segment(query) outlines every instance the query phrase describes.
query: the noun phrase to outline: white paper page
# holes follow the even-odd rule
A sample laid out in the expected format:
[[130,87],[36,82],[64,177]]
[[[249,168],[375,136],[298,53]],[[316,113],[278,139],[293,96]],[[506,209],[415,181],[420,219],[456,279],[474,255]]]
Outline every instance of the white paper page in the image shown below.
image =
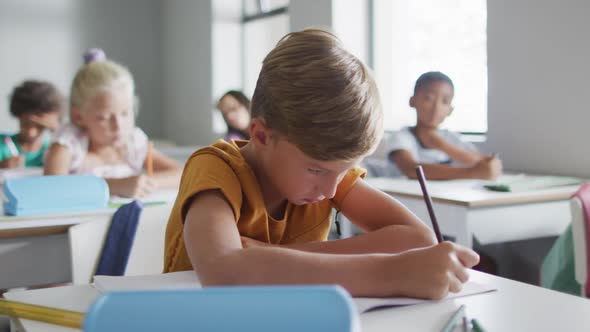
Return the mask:
[[135,290],[151,290],[174,289],[200,289],[201,285],[194,271],[184,271],[180,272],[176,272],[161,274],[137,276],[94,276],[94,286],[98,291],[102,293],[110,291]]
[[[381,308],[396,306],[403,306],[416,304],[433,301],[432,300],[428,300],[412,298],[405,298],[401,297],[397,298],[358,298],[354,298],[354,299],[358,312],[361,313]],[[497,290],[494,287],[471,281],[468,281],[464,286],[461,292],[457,293],[451,293],[441,301],[467,296],[489,292]]]
[[26,177],[32,176],[43,175],[43,168],[39,167],[28,167],[26,168],[0,169],[0,184],[5,182],[6,180],[11,179]]
[[[167,203],[174,202],[178,193],[178,189],[162,189],[154,192],[145,197],[138,199],[142,202],[147,204],[152,203]],[[112,196],[109,201],[109,204],[114,204],[121,205],[129,203],[135,199],[121,197],[117,196]]]

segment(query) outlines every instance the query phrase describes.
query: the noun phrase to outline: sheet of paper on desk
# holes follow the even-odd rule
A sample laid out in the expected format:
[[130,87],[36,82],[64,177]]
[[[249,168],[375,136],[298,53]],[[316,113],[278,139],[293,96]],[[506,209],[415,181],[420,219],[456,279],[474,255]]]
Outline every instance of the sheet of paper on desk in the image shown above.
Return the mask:
[[[354,298],[354,301],[357,307],[358,313],[364,313],[370,311],[389,307],[404,306],[417,304],[432,301],[430,300],[412,298],[406,298],[400,297],[398,298]],[[457,293],[451,293],[441,301],[449,300],[460,297],[468,296],[490,292],[497,290],[494,287],[471,281],[468,281],[464,286],[461,292]]]
[[[163,190],[158,190],[145,197],[138,199],[146,205],[170,203],[174,202],[178,193],[178,189],[161,189]],[[109,207],[118,207],[125,204],[130,203],[134,199],[116,196],[112,196],[109,201]]]
[[201,288],[200,283],[194,271],[182,271],[163,274],[132,276],[94,276],[94,288],[102,293],[110,291],[135,290],[151,290],[174,289],[180,289]]
[[39,167],[28,167],[26,168],[1,169],[0,170],[0,184],[4,183],[6,180],[10,179],[19,178],[38,175],[43,175],[43,168]]

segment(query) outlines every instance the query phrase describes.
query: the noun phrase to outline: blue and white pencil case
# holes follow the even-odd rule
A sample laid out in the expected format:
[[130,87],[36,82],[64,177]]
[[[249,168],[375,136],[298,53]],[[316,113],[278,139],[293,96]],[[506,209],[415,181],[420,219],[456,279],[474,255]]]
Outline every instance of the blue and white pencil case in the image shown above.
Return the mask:
[[36,176],[7,180],[3,186],[3,207],[5,215],[18,216],[24,216],[75,212],[102,209],[107,208],[109,197],[109,189],[105,180],[96,176],[84,175],[57,175],[53,176]]

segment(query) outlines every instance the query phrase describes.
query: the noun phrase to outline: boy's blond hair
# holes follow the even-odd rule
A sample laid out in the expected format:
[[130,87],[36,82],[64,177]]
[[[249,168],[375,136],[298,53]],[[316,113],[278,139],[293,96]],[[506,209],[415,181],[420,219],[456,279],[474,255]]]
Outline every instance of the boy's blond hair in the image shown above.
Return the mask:
[[[107,60],[101,50],[92,49],[91,51],[102,53],[92,54],[88,57],[88,51],[85,55],[86,63],[78,70],[72,83],[70,94],[70,106],[80,108],[91,98],[103,91],[113,87],[128,89],[130,93],[134,96],[135,86],[133,78],[129,70],[125,67],[113,61]],[[134,111],[136,111],[138,102],[134,97]]]
[[284,137],[310,157],[319,160],[351,160],[367,155],[378,143],[382,135],[382,113],[377,86],[369,71],[361,61],[346,50],[336,36],[326,31],[314,29],[307,29],[302,31],[291,33],[282,38],[264,60],[253,97],[251,110],[253,118],[259,118],[280,137]]

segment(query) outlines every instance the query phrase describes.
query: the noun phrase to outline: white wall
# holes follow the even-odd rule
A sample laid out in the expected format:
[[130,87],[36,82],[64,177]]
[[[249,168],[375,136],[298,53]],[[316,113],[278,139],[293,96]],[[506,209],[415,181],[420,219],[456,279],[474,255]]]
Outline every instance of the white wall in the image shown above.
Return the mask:
[[17,122],[8,115],[8,96],[14,86],[26,79],[41,79],[53,82],[64,94],[68,94],[71,81],[76,71],[82,63],[81,53],[88,47],[103,47],[109,57],[128,66],[135,78],[142,105],[138,122],[150,135],[159,136],[161,119],[160,113],[161,105],[160,86],[161,30],[159,17],[160,7],[160,0],[88,0],[84,1],[70,0],[1,0],[0,5],[0,116],[0,131],[13,131],[17,129]]
[[174,0],[162,2],[163,46],[163,107],[162,112],[165,137],[184,145],[201,145],[210,144],[214,137],[212,127],[213,94],[212,89],[212,5],[211,1]]
[[2,0],[0,6],[0,132],[6,131],[10,132],[18,130],[18,122],[9,115],[9,95],[14,87],[26,79],[39,79],[53,82],[64,94],[69,88],[70,82],[76,70],[81,47],[78,34],[79,28],[76,17],[79,10],[78,1],[72,0],[47,1],[31,0]]
[[582,0],[521,0],[517,1],[503,0],[488,1],[488,10],[489,134],[486,148],[499,153],[507,168],[522,171],[542,173],[569,174],[590,177],[590,150],[588,146],[590,139],[590,112],[588,108],[590,65],[590,45],[587,34],[590,29],[590,2]]
[[289,7],[290,23],[291,31],[298,31],[308,27],[326,28],[335,33],[341,40],[348,50],[364,62],[367,63],[368,57],[368,39],[369,27],[368,16],[369,0],[291,0]]

